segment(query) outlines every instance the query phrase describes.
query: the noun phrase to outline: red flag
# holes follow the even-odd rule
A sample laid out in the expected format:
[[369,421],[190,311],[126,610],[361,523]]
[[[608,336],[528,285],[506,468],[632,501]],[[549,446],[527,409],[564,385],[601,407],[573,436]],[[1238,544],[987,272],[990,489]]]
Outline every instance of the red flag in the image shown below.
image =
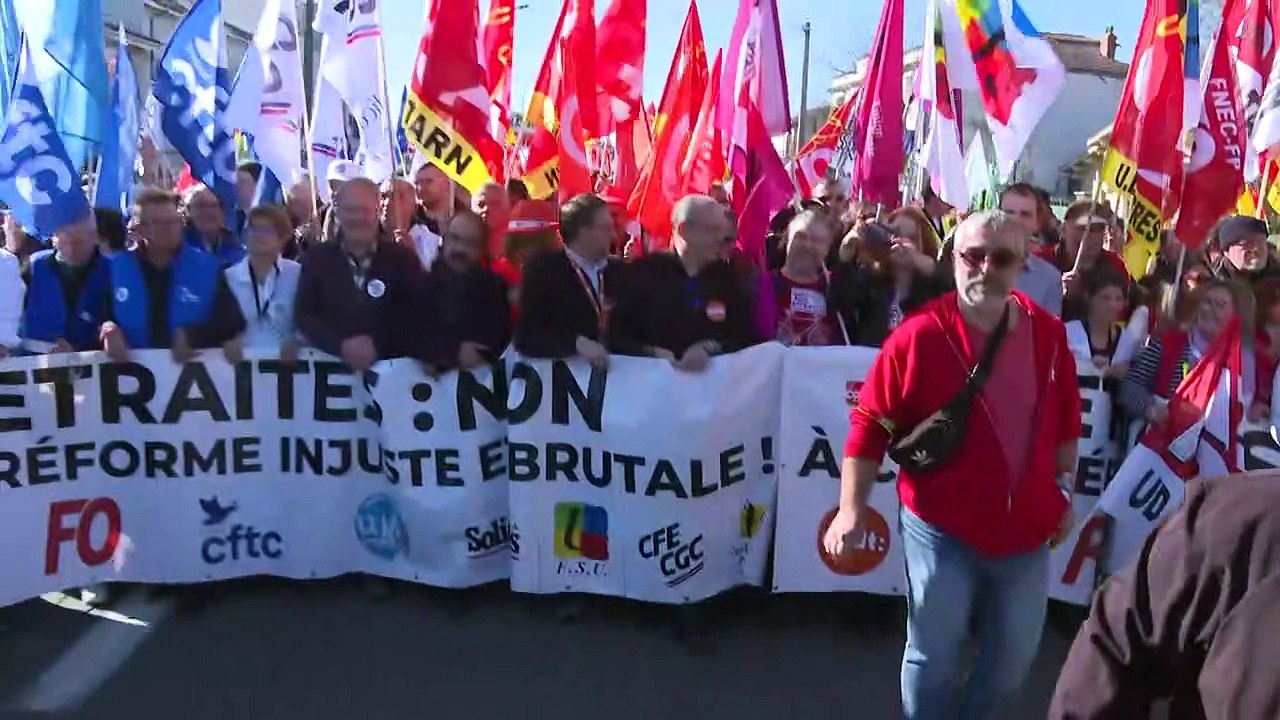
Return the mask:
[[1110,147],[1104,160],[1101,176],[1104,182],[1133,200],[1128,221],[1128,237],[1124,255],[1129,272],[1136,277],[1144,276],[1149,258],[1159,249],[1162,224],[1171,218],[1179,203],[1183,182],[1183,158],[1180,150],[1183,127],[1183,114],[1185,82],[1184,67],[1187,2],[1183,0],[1149,0],[1135,47],[1134,57],[1140,59],[1131,64],[1113,125]]
[[659,111],[654,120],[653,149],[641,170],[639,181],[628,203],[628,211],[661,243],[669,241],[671,233],[671,211],[681,196],[683,184],[679,171],[687,150],[700,102],[705,93],[708,79],[704,41],[696,5],[691,3],[668,77]]
[[[1205,242],[1214,223],[1224,214],[1231,212],[1238,200],[1243,183],[1245,154],[1247,140],[1244,118],[1237,86],[1236,70],[1226,38],[1221,35],[1215,45],[1207,76],[1202,80],[1204,100],[1199,124],[1196,128],[1191,160],[1188,166],[1176,230],[1177,238],[1193,252]],[[1227,0],[1224,16],[1243,4],[1243,0]]]
[[899,181],[904,163],[903,124],[903,0],[888,0],[883,8],[868,65],[860,103],[855,116],[854,137],[860,139],[854,160],[852,183],[864,199],[894,207],[899,201]]
[[[1228,4],[1221,12],[1222,22],[1219,37],[1228,44],[1234,61],[1241,105],[1246,125],[1246,137],[1252,138],[1256,119],[1262,104],[1262,97],[1276,58],[1276,39],[1280,30],[1280,12],[1270,0],[1242,0]],[[1261,163],[1257,152],[1252,143],[1247,143],[1244,178],[1251,183],[1261,175]]]
[[753,109],[747,120],[747,172],[746,177],[748,190],[739,221],[737,247],[760,268],[765,268],[765,241],[770,221],[776,213],[789,203],[795,194],[795,187],[790,174],[779,157],[759,112]]
[[189,164],[184,163],[181,171],[175,183],[174,192],[180,195],[187,193],[185,192],[199,183],[192,174]]
[[708,86],[705,92],[684,160],[681,164],[680,174],[684,181],[683,194],[704,194],[708,192],[712,183],[720,180],[724,174],[724,159],[715,125],[716,104],[718,100],[722,69],[722,52],[718,52],[713,65]]
[[1167,419],[1161,424],[1149,426],[1138,444],[1126,458],[1098,501],[1097,509],[1114,518],[1109,566],[1115,569],[1133,559],[1144,540],[1159,522],[1180,505],[1185,493],[1184,483],[1198,477],[1213,477],[1237,472],[1242,463],[1242,449],[1236,437],[1245,413],[1240,396],[1242,361],[1241,323],[1237,316],[1222,332],[1183,380],[1169,402]]
[[528,148],[527,170],[523,178],[531,197],[539,199],[550,197],[558,187],[558,135],[555,121],[559,100],[558,95],[562,87],[561,77],[562,69],[560,55],[566,20],[572,0],[565,0],[556,24],[535,83],[525,120],[532,130]]
[[851,141],[853,112],[860,92],[854,90],[842,104],[833,111],[824,125],[805,145],[797,154],[794,162],[796,179],[802,197],[811,198],[814,185],[825,178],[829,167],[837,155],[837,149],[842,141]]
[[614,120],[620,125],[638,117],[641,111],[646,28],[647,0],[613,0],[601,20],[596,35],[596,76],[602,102],[607,105]]
[[493,104],[495,132],[493,136],[503,144],[510,128],[511,86],[511,67],[514,38],[514,22],[515,0],[491,0],[490,9],[482,31],[482,40],[485,62],[486,86]]
[[595,91],[594,77],[588,72],[581,72],[582,68],[591,66],[594,61],[594,24],[589,14],[591,0],[582,0],[588,9],[585,28],[582,14],[578,16],[562,46],[561,57],[565,60],[557,119],[558,131],[558,191],[563,201],[582,193],[589,193],[594,190],[586,148],[586,134],[583,119],[588,113],[594,118],[595,105],[591,93]]
[[486,75],[478,57],[479,8],[477,0],[429,0],[426,28],[420,41],[402,122],[408,138],[427,159],[472,193],[501,172],[503,149],[488,131],[490,98],[486,88]]

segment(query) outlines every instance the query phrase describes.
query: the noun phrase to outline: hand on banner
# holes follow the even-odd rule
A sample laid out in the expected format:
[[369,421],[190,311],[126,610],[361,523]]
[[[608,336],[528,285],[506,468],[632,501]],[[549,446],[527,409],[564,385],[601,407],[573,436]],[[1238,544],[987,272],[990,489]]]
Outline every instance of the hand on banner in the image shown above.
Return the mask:
[[238,336],[224,343],[222,347],[224,355],[228,363],[234,365],[244,360],[243,347],[243,336]]
[[54,342],[53,347],[50,351],[50,354],[70,353],[75,351],[73,346],[63,338],[59,337]]
[[440,367],[425,361],[419,361],[418,363],[420,368],[424,375],[433,379],[438,379],[441,373]]
[[829,554],[835,557],[842,557],[857,547],[861,546],[866,529],[865,513],[856,509],[850,509],[840,508],[833,519],[823,539],[823,546]]
[[280,349],[280,356],[282,361],[289,362],[294,362],[298,360],[302,347],[297,339],[291,338],[282,342]]
[[589,363],[593,367],[598,369],[607,370],[609,366],[610,359],[608,350],[601,344],[583,336],[578,336],[575,347],[576,353]]
[[459,366],[463,369],[470,370],[486,363],[483,352],[490,349],[478,343],[471,341],[463,341],[460,346],[458,357]]
[[1168,418],[1168,410],[1165,404],[1157,400],[1153,402],[1146,412],[1146,419],[1151,424],[1161,424]]
[[1258,423],[1266,421],[1270,418],[1270,406],[1262,402],[1255,401],[1251,405],[1247,414],[1248,421],[1252,423]]
[[673,353],[663,348],[653,347],[652,346],[647,349],[650,355],[655,358],[665,360],[676,366],[677,362]]
[[699,373],[704,371],[710,363],[711,354],[710,347],[711,343],[704,341],[688,348],[676,364],[676,368],[681,371]]
[[193,359],[197,355],[196,351],[190,344],[184,329],[178,328],[174,333],[172,341],[171,353],[174,360],[179,363],[184,363]]
[[0,343],[0,360],[6,359],[9,356],[10,352],[8,347]]
[[130,357],[130,350],[122,330],[114,322],[107,322],[102,325],[100,336],[104,350],[111,360],[119,362],[127,362]]
[[377,360],[377,352],[372,339],[364,334],[345,339],[341,345],[341,357],[346,362],[358,373],[370,369]]

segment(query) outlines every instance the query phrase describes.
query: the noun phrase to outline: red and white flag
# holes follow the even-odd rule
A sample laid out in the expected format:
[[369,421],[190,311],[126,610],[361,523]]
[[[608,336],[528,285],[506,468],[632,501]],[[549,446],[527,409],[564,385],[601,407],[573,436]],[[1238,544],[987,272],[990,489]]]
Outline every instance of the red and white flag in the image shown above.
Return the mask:
[[1238,317],[1222,332],[1180,384],[1168,405],[1168,417],[1164,424],[1149,426],[1099,499],[1097,509],[1113,518],[1107,570],[1113,573],[1137,557],[1143,543],[1160,522],[1180,506],[1185,496],[1185,483],[1198,477],[1216,477],[1236,472],[1243,465],[1242,448],[1236,436],[1244,414],[1241,395],[1242,339]]
[[817,183],[825,179],[830,168],[834,165],[838,168],[839,149],[842,143],[848,145],[852,143],[853,113],[858,101],[859,92],[855,89],[843,103],[831,114],[826,122],[798,153],[793,163],[793,171],[802,198],[810,198]]

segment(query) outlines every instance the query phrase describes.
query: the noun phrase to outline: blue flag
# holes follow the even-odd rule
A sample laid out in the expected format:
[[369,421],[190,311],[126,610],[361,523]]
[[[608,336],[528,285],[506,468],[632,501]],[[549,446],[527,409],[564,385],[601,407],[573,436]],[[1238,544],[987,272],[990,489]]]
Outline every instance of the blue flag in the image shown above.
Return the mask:
[[128,50],[125,32],[122,25],[119,30],[116,68],[111,91],[113,128],[115,132],[105,138],[95,191],[94,206],[115,209],[127,216],[130,210],[133,188],[134,166],[138,150],[140,116],[137,80]]
[[20,31],[14,6],[12,0],[0,0],[0,108],[7,108],[9,103],[16,78],[20,46]]
[[175,29],[158,65],[152,93],[160,104],[160,125],[165,136],[190,167],[192,176],[208,186],[219,197],[228,213],[236,209],[236,146],[233,131],[223,120],[230,96],[231,78],[226,66],[226,50],[223,30],[221,0],[197,0]]
[[403,123],[400,119],[404,117],[407,100],[408,86],[406,85],[402,92],[402,96],[400,106],[399,113],[396,117],[395,125],[396,133],[396,143],[393,149],[395,154],[394,160],[398,167],[404,167],[404,158],[409,154],[409,145],[406,132]]
[[24,46],[12,99],[6,113],[4,131],[0,138],[0,197],[23,226],[36,235],[50,236],[63,227],[86,218],[90,211],[80,181],[79,173],[70,161],[45,102],[32,65],[30,49]]
[[110,115],[110,90],[104,50],[102,0],[13,0],[17,18],[28,43],[43,95],[73,166],[79,169],[100,152],[104,138],[115,132]]

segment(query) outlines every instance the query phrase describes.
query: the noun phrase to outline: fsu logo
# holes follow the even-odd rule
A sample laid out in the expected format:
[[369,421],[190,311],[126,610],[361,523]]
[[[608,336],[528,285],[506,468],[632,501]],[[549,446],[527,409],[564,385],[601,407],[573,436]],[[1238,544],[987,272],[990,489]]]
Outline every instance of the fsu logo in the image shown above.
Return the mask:
[[850,407],[857,407],[859,400],[859,394],[864,382],[859,380],[846,381],[845,394],[846,404]]

